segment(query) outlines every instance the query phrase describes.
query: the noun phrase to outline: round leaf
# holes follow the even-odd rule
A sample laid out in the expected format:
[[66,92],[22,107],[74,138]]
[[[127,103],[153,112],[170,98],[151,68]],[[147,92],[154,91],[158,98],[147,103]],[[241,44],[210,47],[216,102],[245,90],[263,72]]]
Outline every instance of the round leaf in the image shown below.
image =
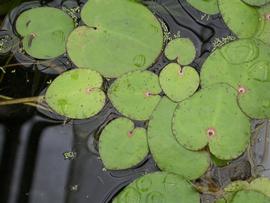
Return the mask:
[[229,28],[240,38],[248,38],[254,36],[257,31],[257,30],[259,23],[259,13],[258,13],[256,8],[248,5],[247,4],[240,0],[218,0],[219,9],[224,21]]
[[270,202],[270,198],[261,193],[255,191],[249,190],[244,190],[237,192],[232,201],[230,202],[235,203],[264,203],[268,203]]
[[187,65],[191,63],[194,59],[196,55],[196,51],[195,47],[193,43],[190,39],[186,38],[177,38],[172,40],[167,44],[167,45],[165,49],[165,56],[170,60],[174,60],[176,59],[179,64],[183,65]]
[[31,56],[35,58],[42,59],[50,59],[59,56],[65,52],[65,45],[67,37],[74,28],[74,23],[71,17],[70,17],[64,12],[59,9],[48,7],[42,7],[30,9],[22,13],[18,18],[16,22],[16,29],[19,34],[23,37],[23,47],[26,52]]
[[151,72],[147,71],[136,71],[124,75],[116,80],[111,86],[108,91],[108,95],[112,103],[117,110],[124,115],[132,119],[139,120],[148,120],[154,109],[160,100],[160,96],[158,94],[162,91],[159,85],[158,76]]
[[241,109],[252,118],[270,118],[269,103],[270,94],[268,90],[270,87],[270,58],[269,60],[270,51],[269,47],[261,41],[249,39],[242,39],[230,43],[217,50],[209,56],[203,65],[201,73],[201,85],[204,87],[217,83],[228,83],[240,92],[238,98]]
[[164,68],[160,74],[159,79],[161,87],[166,95],[172,100],[178,102],[179,102],[185,99],[193,94],[198,88],[200,81],[199,76],[197,72],[194,68],[187,66],[183,68],[177,64],[175,63],[171,63]]
[[106,168],[112,170],[116,170],[127,169],[132,167],[138,164],[145,158],[148,153],[148,147],[147,143],[146,132],[144,128],[135,128],[133,122],[126,118],[118,118],[110,122],[104,129],[101,134],[99,141],[99,150],[100,156]]
[[241,0],[244,2],[252,6],[262,6],[270,2],[270,0]]
[[49,87],[46,92],[45,97],[46,101],[51,108],[56,112],[61,115],[71,118],[78,119],[82,119],[90,117],[95,115],[104,107],[106,97],[104,93],[101,88],[103,82],[102,78],[99,73],[88,69],[76,69],[69,71],[65,72],[56,78]]
[[177,104],[170,101],[167,97],[163,97],[153,113],[149,122],[148,131],[147,130],[149,148],[153,157],[159,168],[163,171],[171,172],[175,174],[179,174],[187,179],[194,179],[198,178],[205,173],[208,168],[210,163],[208,153],[204,152],[196,152],[190,151],[186,149],[176,141],[172,133],[171,126],[171,122],[174,111]]
[[159,55],[162,49],[163,43],[163,34],[161,26],[159,22],[151,12],[144,6],[136,1],[118,0],[91,0],[86,3],[82,10],[81,15],[83,20],[87,26],[80,27],[74,30],[68,39],[67,46],[68,53],[72,61],[79,67],[84,67],[93,69],[99,72],[106,77],[113,78],[134,70],[144,70],[154,63],[156,59]]
[[204,1],[198,0],[187,0],[188,3],[192,5],[192,6],[198,10],[200,10],[200,11],[211,15],[216,14],[219,12],[217,0],[202,0]]
[[250,187],[248,187],[252,190],[254,190],[260,192],[269,197],[270,197],[270,182],[269,178],[263,177],[259,177],[261,178],[258,178],[254,180],[250,183]]
[[132,203],[130,202],[153,203],[157,202],[160,203],[200,203],[200,197],[198,193],[193,189],[191,185],[180,176],[168,173],[162,172],[156,172],[149,174],[145,175],[137,179],[125,188],[113,201],[113,203]]
[[242,113],[237,104],[237,92],[228,85],[222,84],[217,84],[201,90],[193,96],[180,103],[176,109],[173,120],[173,132],[177,140],[185,147],[192,150],[198,150],[203,148],[208,145],[211,153],[220,159],[229,160],[237,157],[244,152],[249,142],[250,134],[250,123],[248,118]]

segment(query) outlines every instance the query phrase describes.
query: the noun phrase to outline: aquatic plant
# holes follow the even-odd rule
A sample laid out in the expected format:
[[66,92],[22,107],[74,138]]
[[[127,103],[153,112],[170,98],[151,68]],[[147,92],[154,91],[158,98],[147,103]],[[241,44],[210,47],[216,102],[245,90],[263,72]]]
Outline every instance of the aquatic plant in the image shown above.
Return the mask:
[[262,6],[270,2],[270,0],[241,0],[244,2],[252,6]]
[[148,120],[156,106],[161,98],[159,94],[161,91],[157,75],[151,72],[147,71],[135,71],[124,75],[113,82],[108,91],[108,96],[113,105],[119,112],[128,117],[135,120]]
[[16,22],[16,31],[23,37],[22,42],[24,50],[31,56],[38,59],[49,59],[57,57],[64,53],[66,49],[66,40],[68,35],[74,28],[74,23],[72,19],[62,10],[50,7],[38,7],[40,8],[35,8],[24,11],[18,18]]
[[146,135],[146,130],[143,128],[139,128],[135,127],[132,121],[124,117],[120,117],[110,122],[103,130],[100,136],[99,141],[99,150],[100,156],[106,169],[114,170],[118,170],[127,169],[135,166],[141,162],[145,158],[148,153],[148,147]]
[[106,98],[105,94],[102,89],[103,80],[99,73],[96,72],[89,69],[77,69],[65,72],[56,78],[51,84],[48,88],[45,95],[45,99],[48,104],[53,110],[59,114],[69,118],[77,119],[81,119],[88,118],[97,114],[103,107],[105,103]]
[[199,203],[200,201],[199,193],[197,193],[189,183],[180,176],[174,174],[163,172],[154,172],[156,173],[151,173],[143,176],[139,178],[134,181],[129,185],[118,195],[114,198],[113,203],[120,203],[143,202],[148,202],[146,203],[154,202],[158,202],[181,203]]
[[270,53],[269,46],[260,41],[255,39],[243,39],[234,41],[216,50],[208,57],[203,65],[201,72],[201,84],[203,88],[213,84],[222,82],[229,84],[239,91],[238,99],[241,109],[248,115],[253,118],[270,118],[270,94],[267,93],[270,86],[270,61],[269,57]]
[[270,181],[268,178],[264,177],[260,177],[251,181],[251,182],[239,180],[240,181],[235,181],[231,183],[224,188],[224,193],[223,197],[216,201],[216,203],[227,203],[225,202],[232,203],[239,203],[246,202],[255,203],[253,202],[260,203],[266,203],[270,202]]
[[170,63],[163,68],[159,76],[159,79],[161,87],[165,94],[172,100],[176,102],[179,102],[194,94],[194,92],[198,89],[200,81],[199,75],[195,69],[189,66],[182,67],[178,64],[174,63]]
[[191,97],[178,104],[174,114],[172,128],[175,136],[179,143],[183,145],[186,148],[192,150],[198,150],[202,149],[208,145],[210,152],[219,159],[228,160],[236,158],[244,152],[249,142],[250,136],[250,121],[241,111],[238,106],[236,98],[237,98],[237,91],[228,85],[224,84],[216,84],[202,89]]
[[131,71],[140,70],[144,70],[154,63],[155,60],[161,52],[163,44],[163,34],[161,26],[159,22],[153,14],[144,6],[136,1],[118,0],[111,0],[105,1],[93,0],[87,2],[84,6],[81,13],[81,17],[86,25],[79,27],[72,32],[67,41],[67,49],[70,59],[79,67],[90,68],[99,72],[106,77],[112,78],[117,77]]
[[198,10],[200,10],[200,11],[211,15],[219,13],[219,10],[217,0],[202,0],[204,1],[196,0],[187,0],[188,3],[192,5],[192,6]]
[[192,41],[188,38],[176,38],[172,40],[167,44],[164,54],[170,60],[176,60],[179,64],[183,65],[187,65],[191,63],[194,59],[196,55],[196,50],[194,45]]
[[209,156],[207,152],[196,152],[188,150],[176,141],[172,133],[172,122],[171,122],[175,108],[178,104],[171,101],[166,97],[163,97],[156,108],[151,117],[149,123],[147,131],[148,144],[152,155],[159,168],[163,171],[170,172],[175,174],[179,174],[187,179],[195,179],[199,177],[205,173],[209,166],[210,162]]

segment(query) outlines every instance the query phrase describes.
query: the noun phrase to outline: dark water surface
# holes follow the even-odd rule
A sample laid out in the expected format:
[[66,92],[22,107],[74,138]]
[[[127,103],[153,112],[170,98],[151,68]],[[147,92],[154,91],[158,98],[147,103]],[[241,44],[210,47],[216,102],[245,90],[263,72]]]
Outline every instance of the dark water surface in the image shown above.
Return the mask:
[[[150,154],[137,168],[121,171],[106,171],[103,167],[97,149],[99,133],[108,122],[120,115],[108,101],[102,112],[90,119],[77,121],[70,121],[40,109],[24,105],[17,105],[0,107],[0,202],[7,203],[86,203],[102,203],[109,202],[122,188],[141,175],[158,170]],[[1,71],[0,95],[16,98],[35,96],[43,94],[46,88],[57,75],[65,70],[74,68],[68,57],[64,55],[52,61],[37,61],[23,53],[14,27],[14,23],[18,15],[26,9],[46,5],[64,9],[71,14],[77,23],[81,24],[78,13],[85,1],[73,0],[64,1],[55,0],[51,1],[29,2],[15,8],[5,19],[0,30],[0,46],[4,47],[0,53],[0,65],[19,63],[24,64],[13,67],[5,68],[5,74]],[[231,32],[227,29],[219,15],[210,16],[199,12],[192,8],[183,0],[155,0],[157,1],[142,1],[158,17],[162,23],[168,39],[178,36],[190,38],[196,46],[197,56],[192,65],[199,71],[204,60],[215,48],[235,38]],[[253,173],[263,172],[269,175],[266,169],[270,165],[268,157],[268,138],[260,136],[267,135],[268,128],[266,124],[254,141],[254,151],[245,154],[237,160],[233,161],[230,165],[222,168],[212,167],[206,175],[196,182],[204,187],[208,187],[215,190],[233,180],[246,179]],[[148,69],[158,74],[168,62],[162,53],[155,65]],[[214,198],[210,195],[204,195],[201,202],[212,202]],[[67,152],[77,156],[73,159],[66,159],[62,153]],[[250,163],[250,154],[254,155],[257,161]],[[146,126],[148,123],[136,122],[137,126]],[[259,120],[255,127],[261,126]],[[105,87],[112,81],[107,81]],[[258,171],[256,165],[261,165]]]

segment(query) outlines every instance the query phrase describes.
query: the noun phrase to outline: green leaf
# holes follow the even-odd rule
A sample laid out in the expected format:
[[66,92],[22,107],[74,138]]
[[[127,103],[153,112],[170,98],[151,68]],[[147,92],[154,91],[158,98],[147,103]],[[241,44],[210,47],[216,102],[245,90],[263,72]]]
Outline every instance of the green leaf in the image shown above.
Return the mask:
[[183,65],[187,65],[191,63],[194,59],[196,55],[196,50],[194,45],[192,41],[188,38],[178,38],[171,40],[167,45],[165,49],[165,56],[170,60],[174,60],[176,59],[179,64]]
[[225,84],[217,84],[201,90],[193,96],[179,103],[174,114],[173,123],[173,132],[177,140],[185,147],[191,150],[199,150],[208,145],[210,152],[218,158],[224,160],[230,160],[236,158],[244,152],[249,142],[250,136],[250,123],[248,118],[242,113],[237,104],[237,99],[236,101],[237,94],[236,90]]
[[199,10],[204,13],[209,14],[211,15],[216,14],[219,12],[217,0],[187,0],[188,3],[192,5],[192,6],[198,10]]
[[238,99],[241,109],[250,117],[259,119],[270,118],[270,112],[269,108],[270,104],[270,94],[268,90],[270,87],[270,58],[269,60],[270,51],[269,47],[261,41],[253,39],[244,39],[240,40],[237,40],[228,44],[217,50],[209,56],[203,65],[201,72],[201,84],[203,88],[216,83],[227,83],[239,91]]
[[113,105],[119,112],[128,117],[132,119],[139,120],[148,120],[156,106],[159,103],[160,99],[159,93],[162,91],[159,85],[158,76],[151,72],[147,71],[135,71],[124,75],[116,80],[111,86],[108,91],[108,95]]
[[73,31],[68,39],[67,46],[68,53],[72,61],[79,67],[90,68],[99,72],[106,77],[112,78],[117,77],[131,71],[138,70],[144,70],[153,64],[161,52],[163,44],[163,34],[161,26],[159,22],[151,12],[144,6],[136,1],[124,0],[91,0],[86,3],[82,10],[81,15],[82,19],[87,26],[80,27]]
[[59,9],[48,7],[42,7],[30,9],[22,13],[18,18],[16,22],[16,29],[19,34],[23,37],[23,47],[26,52],[31,56],[38,59],[49,59],[54,58],[59,56],[65,52],[65,46],[67,37],[74,28],[74,23],[71,17],[69,17],[66,13]]
[[194,179],[198,178],[205,173],[209,166],[210,162],[208,153],[204,152],[196,152],[190,151],[186,149],[176,141],[172,133],[171,122],[174,111],[177,104],[170,101],[167,97],[163,97],[153,113],[149,122],[147,134],[149,147],[154,159],[158,166],[162,171],[170,172],[181,175],[187,179]]
[[103,80],[99,73],[88,69],[76,69],[69,71],[65,72],[56,78],[49,87],[46,92],[45,97],[46,101],[51,108],[56,112],[61,115],[71,118],[78,119],[83,119],[88,118],[97,114],[103,107],[105,103],[106,97],[102,90],[102,86]]
[[135,128],[133,122],[126,118],[118,118],[112,121],[105,127],[100,136],[99,143],[99,150],[100,156],[106,169],[114,170],[118,170],[127,169],[137,165],[145,158],[148,153],[148,147],[146,135],[146,132],[144,128]]
[[261,193],[255,191],[249,190],[244,190],[236,193],[236,194],[231,202],[232,203],[270,203],[270,198]]
[[241,0],[244,2],[252,6],[262,6],[270,2],[270,0]]
[[257,9],[246,4],[243,1],[239,0],[218,0],[219,9],[224,21],[229,28],[240,38],[246,38],[253,37],[257,31],[259,23],[259,14],[257,11]]
[[265,177],[259,177],[261,178],[257,178],[251,182],[249,187],[252,191],[253,190],[260,192],[269,197],[270,197],[270,182],[269,178]]
[[145,175],[139,178],[134,181],[129,185],[118,195],[114,198],[113,203],[145,203],[200,203],[200,198],[199,194],[195,191],[189,183],[180,176],[168,173],[162,172],[156,172],[149,174]]
[[164,68],[160,74],[159,79],[161,87],[166,95],[172,100],[176,102],[179,102],[185,99],[194,94],[194,93],[198,88],[200,81],[200,80],[199,76],[197,72],[194,68],[187,66],[183,68],[179,65],[175,63],[170,63],[172,64],[169,64]]

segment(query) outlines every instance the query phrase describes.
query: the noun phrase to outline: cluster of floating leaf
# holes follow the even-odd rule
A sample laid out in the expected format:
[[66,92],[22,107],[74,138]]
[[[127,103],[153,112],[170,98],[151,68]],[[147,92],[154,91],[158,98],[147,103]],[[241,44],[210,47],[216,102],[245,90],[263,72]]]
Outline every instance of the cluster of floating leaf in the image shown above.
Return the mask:
[[[207,171],[211,163],[210,154],[218,159],[227,161],[237,158],[246,150],[251,136],[250,127],[251,118],[270,119],[270,51],[269,47],[270,27],[270,6],[266,0],[228,0],[188,1],[192,6],[209,14],[214,14],[220,11],[225,22],[232,31],[240,38],[216,50],[208,57],[203,66],[200,78],[195,68],[188,66],[196,58],[196,50],[192,42],[187,38],[177,38],[170,41],[164,50],[165,56],[172,62],[163,68],[159,76],[147,70],[155,61],[163,49],[163,33],[159,22],[149,10],[137,1],[129,0],[91,0],[82,8],[81,17],[84,25],[75,28],[74,23],[70,17],[59,9],[44,7],[27,10],[20,15],[16,23],[17,32],[23,37],[23,48],[31,56],[38,59],[49,59],[60,56],[66,51],[71,60],[78,68],[64,73],[57,77],[48,88],[45,95],[45,100],[52,109],[59,114],[74,119],[85,119],[98,114],[102,109],[106,101],[106,95],[113,105],[123,116],[113,120],[103,129],[99,141],[99,153],[106,169],[119,170],[133,167],[142,162],[150,151],[159,168],[164,171],[146,175],[136,180],[120,193],[112,202],[172,202],[196,203],[200,201],[199,195],[187,180],[197,179]],[[270,183],[268,179],[258,179],[249,183],[245,182],[233,183],[225,189],[224,198],[217,202],[270,202]],[[149,121],[147,129],[136,127],[132,120]],[[106,92],[103,81],[116,78]]]

